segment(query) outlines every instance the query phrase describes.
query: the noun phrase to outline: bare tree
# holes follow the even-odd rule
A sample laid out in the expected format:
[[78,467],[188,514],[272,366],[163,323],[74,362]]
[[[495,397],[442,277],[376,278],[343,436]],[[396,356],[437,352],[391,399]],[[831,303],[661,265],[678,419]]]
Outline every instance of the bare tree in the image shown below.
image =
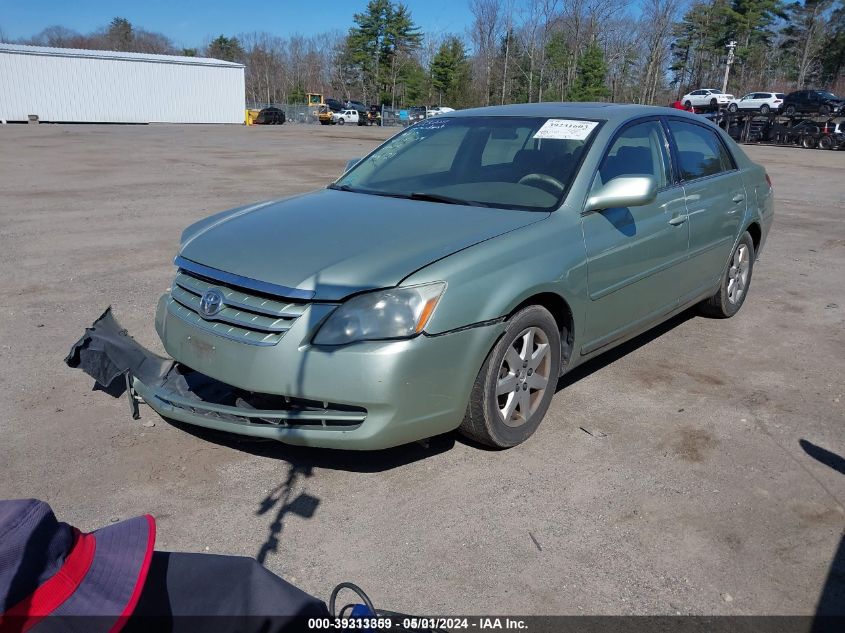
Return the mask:
[[825,43],[824,32],[828,17],[826,13],[832,3],[827,0],[820,0],[816,2],[805,2],[802,10],[792,17],[798,22],[797,26],[802,38],[802,43],[797,60],[797,85],[801,88],[806,87],[809,76],[819,62],[819,55]]
[[37,45],[55,47],[69,47],[78,46],[81,36],[78,32],[60,25],[54,25],[46,28],[31,38],[30,43]]
[[672,27],[675,21],[677,10],[677,2],[673,0],[645,0],[642,9],[642,17],[640,23],[641,38],[645,49],[645,57],[640,86],[639,103],[653,103],[659,86],[664,76],[669,55]]
[[471,28],[471,37],[475,50],[477,64],[476,75],[480,70],[483,99],[485,106],[490,104],[492,74],[493,64],[496,54],[496,44],[501,26],[500,0],[471,0],[470,7],[473,17],[473,22]]

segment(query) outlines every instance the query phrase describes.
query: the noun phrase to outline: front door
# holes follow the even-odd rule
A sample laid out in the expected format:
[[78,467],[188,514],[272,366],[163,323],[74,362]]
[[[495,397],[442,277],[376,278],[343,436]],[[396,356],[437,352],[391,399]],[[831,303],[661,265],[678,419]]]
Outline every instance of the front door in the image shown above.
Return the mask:
[[675,309],[682,291],[679,280],[687,254],[689,234],[683,188],[673,183],[668,158],[668,143],[660,121],[654,119],[635,123],[623,129],[613,141],[597,173],[593,186],[594,191],[618,176],[651,175],[657,179],[659,189],[656,200],[649,205],[626,208],[611,208],[584,214],[582,221],[587,259],[589,306],[585,321],[586,343],[581,351],[586,354],[602,347]]

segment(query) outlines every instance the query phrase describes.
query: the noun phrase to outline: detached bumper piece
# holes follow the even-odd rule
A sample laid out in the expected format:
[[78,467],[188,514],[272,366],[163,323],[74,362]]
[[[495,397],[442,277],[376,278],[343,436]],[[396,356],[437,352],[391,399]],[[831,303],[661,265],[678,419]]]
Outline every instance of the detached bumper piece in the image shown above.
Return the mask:
[[65,360],[69,367],[81,369],[95,380],[100,388],[118,398],[126,390],[132,403],[133,417],[137,417],[136,403],[140,398],[165,417],[169,414],[204,418],[213,427],[218,423],[233,423],[247,427],[352,430],[363,424],[367,414],[366,409],[325,402],[319,402],[277,395],[256,393],[235,388],[184,366],[171,359],[159,356],[137,343],[115,319],[109,307],[73,346]]

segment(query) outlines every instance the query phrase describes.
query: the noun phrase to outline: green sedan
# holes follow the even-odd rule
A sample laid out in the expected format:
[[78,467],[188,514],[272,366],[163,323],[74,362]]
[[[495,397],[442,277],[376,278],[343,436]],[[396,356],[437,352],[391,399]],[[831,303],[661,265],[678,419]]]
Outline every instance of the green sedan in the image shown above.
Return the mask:
[[603,104],[527,104],[452,112],[410,126],[358,161],[325,190],[233,210],[198,222],[183,233],[174,283],[158,304],[155,325],[172,363],[156,372],[133,370],[135,392],[163,416],[196,425],[300,445],[355,449],[381,449],[456,430],[485,445],[511,448],[533,435],[548,409],[562,374],[693,305],[714,318],[735,316],[747,298],[754,266],[774,217],[770,178],[723,131],[696,115],[657,107]]

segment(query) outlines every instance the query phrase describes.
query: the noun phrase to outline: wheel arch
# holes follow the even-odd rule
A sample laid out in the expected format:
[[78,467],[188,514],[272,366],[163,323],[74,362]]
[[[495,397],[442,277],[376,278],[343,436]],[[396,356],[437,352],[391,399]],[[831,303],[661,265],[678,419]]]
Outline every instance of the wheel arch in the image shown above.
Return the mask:
[[554,292],[545,291],[534,294],[524,299],[510,310],[506,317],[506,321],[522,309],[532,305],[542,306],[550,312],[556,321],[561,337],[561,366],[559,371],[566,367],[571,357],[574,339],[574,318],[572,309],[564,297]]
[[758,253],[759,249],[762,239],[762,229],[760,224],[754,219],[746,228],[746,230],[751,236],[754,248],[754,254]]

